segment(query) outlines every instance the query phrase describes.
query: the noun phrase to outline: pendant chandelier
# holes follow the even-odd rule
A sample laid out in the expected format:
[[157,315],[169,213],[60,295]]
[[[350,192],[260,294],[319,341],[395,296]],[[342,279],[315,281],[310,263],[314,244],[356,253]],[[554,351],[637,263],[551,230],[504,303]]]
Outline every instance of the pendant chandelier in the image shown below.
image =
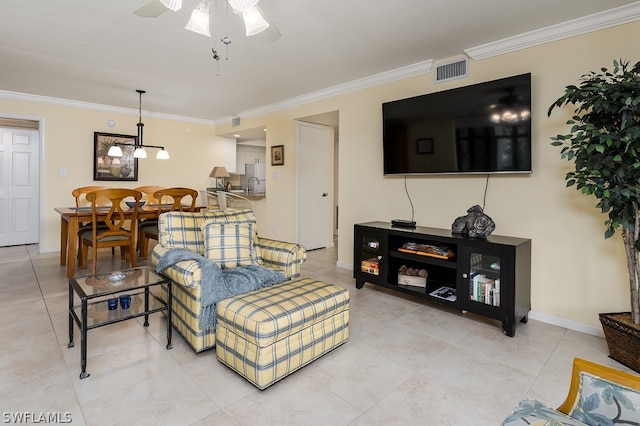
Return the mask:
[[[147,154],[145,148],[153,148],[160,149],[156,155],[156,159],[162,159],[164,160],[169,159],[169,155],[163,146],[147,145],[143,144],[143,130],[144,124],[142,123],[141,112],[141,102],[142,94],[147,93],[143,90],[139,89],[135,91],[139,93],[139,121],[137,124],[137,138],[134,144],[133,158],[147,158]],[[130,146],[129,144],[115,143],[109,150],[107,155],[113,157],[122,157],[123,153],[122,152],[121,146]]]

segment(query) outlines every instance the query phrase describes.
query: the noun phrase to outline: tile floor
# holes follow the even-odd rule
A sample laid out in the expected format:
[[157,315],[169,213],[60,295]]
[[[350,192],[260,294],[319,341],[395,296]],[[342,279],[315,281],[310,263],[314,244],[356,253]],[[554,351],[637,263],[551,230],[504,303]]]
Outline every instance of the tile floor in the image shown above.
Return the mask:
[[[376,425],[498,425],[522,397],[534,397],[556,407],[563,401],[568,385],[572,359],[577,356],[622,369],[621,365],[609,359],[603,339],[531,320],[518,326],[514,339],[505,336],[497,322],[454,311],[368,284],[358,291],[349,271],[336,267],[336,248],[310,252],[302,274],[349,288],[351,292],[351,336],[349,342],[262,392],[217,361],[214,350],[196,355],[175,332],[173,350],[166,350],[166,326],[161,314],[153,315],[148,329],[139,320],[127,321],[88,332],[88,378],[80,381],[79,346],[67,348],[67,281],[57,253],[39,254],[37,245],[0,248],[0,333],[4,343],[0,349],[0,395],[3,423],[22,412],[33,419],[51,413],[81,425]],[[121,268],[118,255],[113,259],[107,249],[101,260],[103,272]]]

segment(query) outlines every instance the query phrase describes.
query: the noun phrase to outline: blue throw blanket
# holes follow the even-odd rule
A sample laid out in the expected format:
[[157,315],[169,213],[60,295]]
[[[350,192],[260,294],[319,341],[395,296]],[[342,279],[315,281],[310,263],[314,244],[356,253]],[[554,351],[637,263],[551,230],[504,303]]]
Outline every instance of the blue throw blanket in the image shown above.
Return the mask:
[[257,265],[251,265],[229,269],[221,269],[218,264],[199,254],[186,249],[173,248],[169,250],[160,257],[156,270],[160,274],[169,267],[181,261],[194,260],[198,262],[202,271],[201,284],[201,300],[203,307],[202,313],[199,318],[199,326],[203,331],[216,326],[216,306],[217,302],[237,295],[269,286],[285,281],[287,279],[282,272]]

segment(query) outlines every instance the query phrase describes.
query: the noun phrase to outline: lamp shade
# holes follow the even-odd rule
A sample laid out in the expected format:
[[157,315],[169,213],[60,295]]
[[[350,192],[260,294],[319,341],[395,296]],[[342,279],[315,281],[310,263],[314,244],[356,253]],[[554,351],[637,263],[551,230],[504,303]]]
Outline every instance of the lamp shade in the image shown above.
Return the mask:
[[185,27],[185,29],[210,37],[211,37],[209,26],[209,4],[202,1],[194,8],[189,21]]
[[241,12],[245,25],[245,31],[247,36],[255,35],[265,30],[269,27],[269,24],[262,15],[257,7],[255,6],[251,8]]
[[215,167],[214,167],[209,176],[210,177],[218,178],[219,177],[230,177],[230,175],[225,166],[217,166]]
[[147,154],[145,149],[140,147],[139,147],[137,148],[136,148],[133,154],[133,157],[136,158],[147,158]]
[[167,160],[170,158],[168,153],[164,148],[157,152],[156,159]]
[[122,157],[123,153],[121,148],[120,147],[116,145],[112,145],[109,149],[107,155],[111,157]]
[[249,9],[253,7],[257,4],[259,0],[228,0],[228,2],[231,7],[239,12],[242,12]]

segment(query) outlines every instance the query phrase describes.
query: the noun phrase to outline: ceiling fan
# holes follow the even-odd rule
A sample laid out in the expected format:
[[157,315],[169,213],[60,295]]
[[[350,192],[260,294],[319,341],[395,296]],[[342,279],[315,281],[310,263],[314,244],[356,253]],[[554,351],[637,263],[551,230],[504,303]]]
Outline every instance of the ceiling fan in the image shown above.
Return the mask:
[[179,10],[183,4],[181,0],[149,0],[143,4],[132,12],[141,17],[154,18],[159,16],[168,10]]
[[[244,21],[247,36],[252,36],[257,34],[264,33],[261,37],[269,41],[273,41],[280,37],[280,33],[273,23],[269,20],[257,4],[259,0],[227,0],[234,13],[241,15]],[[182,8],[182,0],[148,0],[132,12],[138,16],[148,18],[154,18],[159,16],[169,10],[176,11]],[[187,29],[210,37],[209,28],[209,7],[212,0],[200,0],[192,12],[191,18],[185,27]]]

